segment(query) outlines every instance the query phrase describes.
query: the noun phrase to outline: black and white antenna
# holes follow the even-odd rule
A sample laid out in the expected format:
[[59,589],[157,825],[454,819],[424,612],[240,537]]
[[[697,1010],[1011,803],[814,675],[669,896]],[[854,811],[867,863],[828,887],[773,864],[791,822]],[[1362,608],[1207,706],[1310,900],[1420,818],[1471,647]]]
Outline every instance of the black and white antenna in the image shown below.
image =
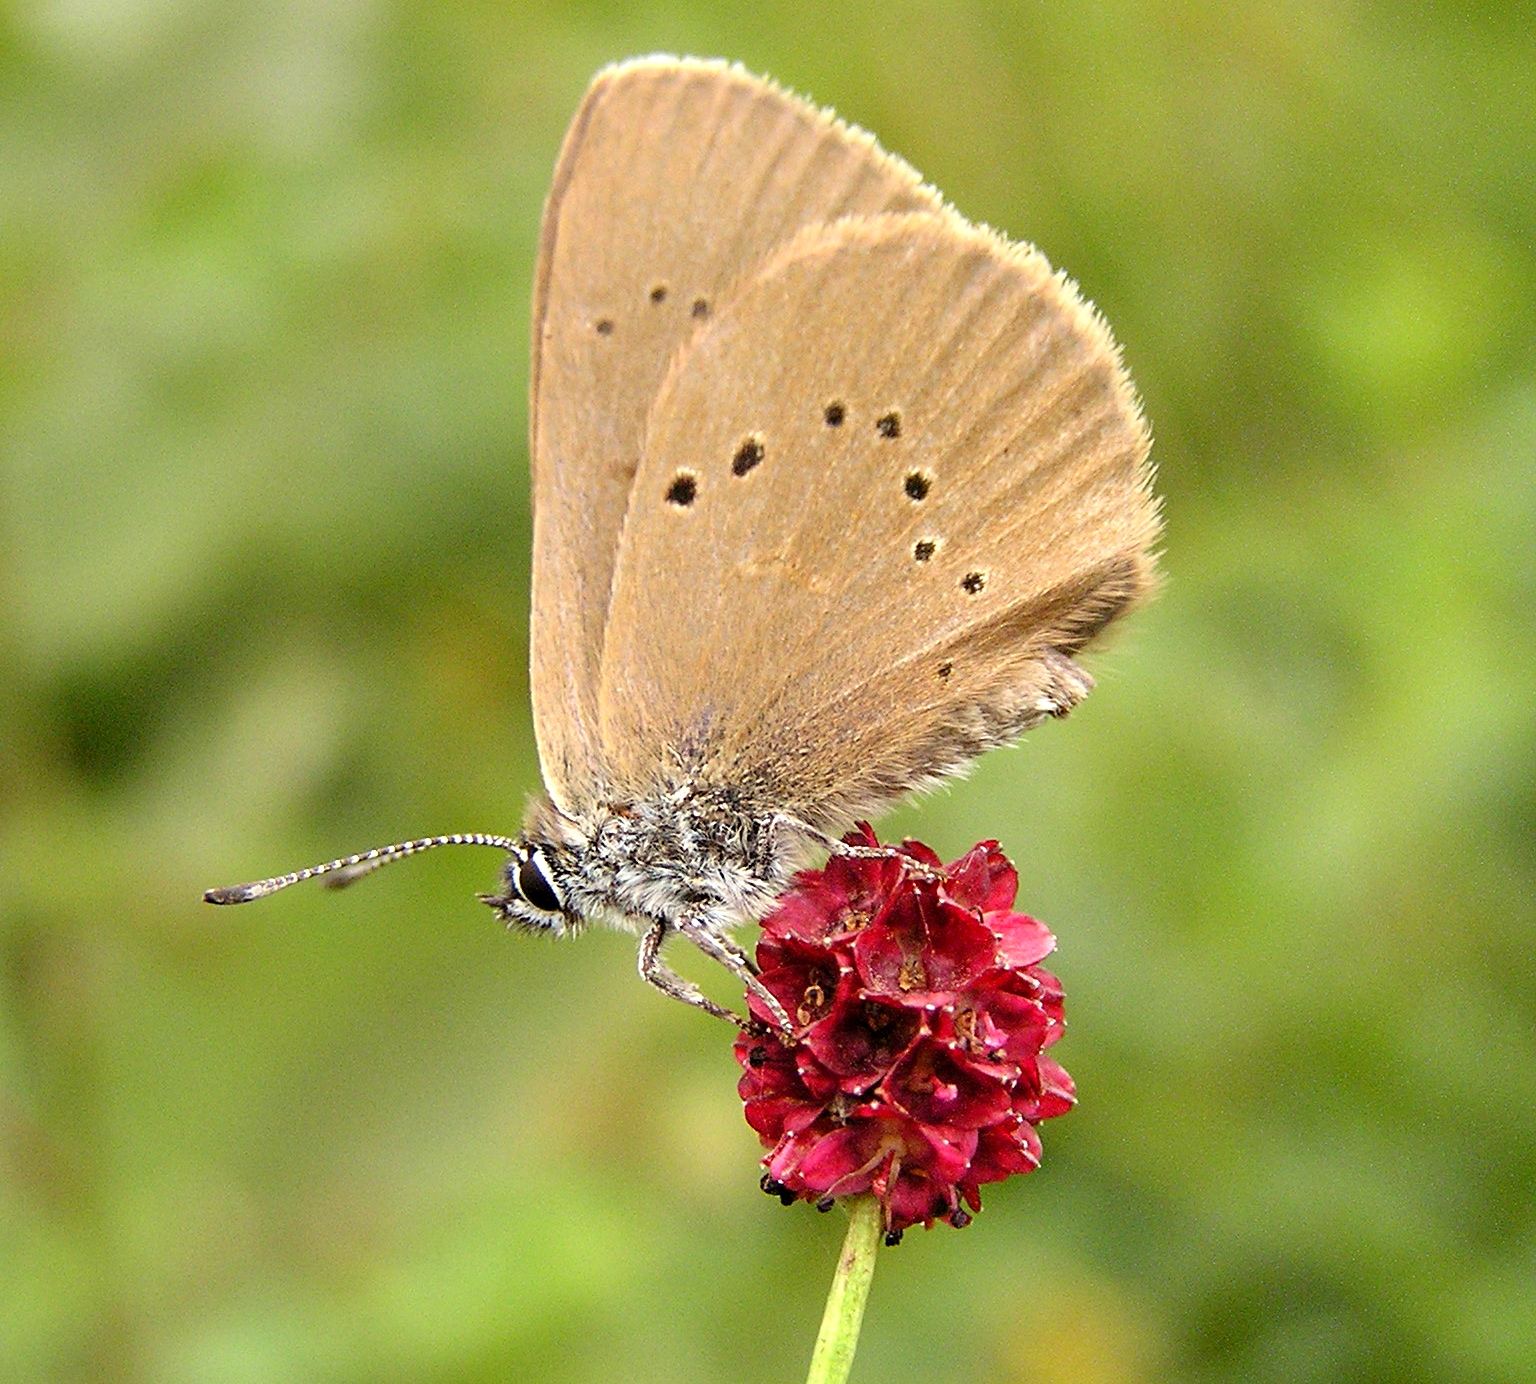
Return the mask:
[[263,898],[288,887],[316,877],[326,877],[326,887],[342,888],[385,865],[421,852],[443,846],[477,846],[497,848],[515,854],[520,843],[507,836],[478,833],[433,836],[373,849],[279,876],[241,885],[211,889],[205,892],[204,901],[220,905],[244,903]]

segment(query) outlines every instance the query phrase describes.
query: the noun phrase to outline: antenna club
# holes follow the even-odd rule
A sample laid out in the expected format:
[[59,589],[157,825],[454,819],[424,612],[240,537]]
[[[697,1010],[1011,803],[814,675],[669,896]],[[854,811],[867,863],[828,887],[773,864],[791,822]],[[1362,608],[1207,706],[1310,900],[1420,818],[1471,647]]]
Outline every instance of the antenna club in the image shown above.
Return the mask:
[[222,905],[237,904],[251,901],[256,896],[247,886],[237,886],[208,889],[203,896],[204,901],[211,904]]

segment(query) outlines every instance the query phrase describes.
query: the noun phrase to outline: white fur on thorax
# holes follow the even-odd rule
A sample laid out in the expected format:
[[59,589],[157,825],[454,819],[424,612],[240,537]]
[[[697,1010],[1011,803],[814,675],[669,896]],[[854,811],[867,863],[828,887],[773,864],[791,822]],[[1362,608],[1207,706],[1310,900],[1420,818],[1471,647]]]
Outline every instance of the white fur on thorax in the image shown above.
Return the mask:
[[566,815],[545,798],[532,803],[525,829],[528,845],[540,847],[556,888],[574,919],[562,932],[595,921],[640,934],[659,921],[673,922],[688,916],[719,936],[759,919],[784,889],[808,844],[774,831],[776,814],[743,808],[722,793],[687,784],[660,797],[602,806],[580,816]]

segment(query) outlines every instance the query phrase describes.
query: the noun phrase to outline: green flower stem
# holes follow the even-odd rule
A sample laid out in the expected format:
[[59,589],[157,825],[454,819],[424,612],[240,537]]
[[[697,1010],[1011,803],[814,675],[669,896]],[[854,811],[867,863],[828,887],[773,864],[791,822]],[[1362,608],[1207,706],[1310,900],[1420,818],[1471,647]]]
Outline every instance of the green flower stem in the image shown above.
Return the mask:
[[881,1206],[873,1195],[863,1194],[847,1198],[843,1204],[850,1217],[807,1378],[807,1384],[844,1384],[850,1373],[874,1269],[876,1254],[883,1237],[884,1224]]

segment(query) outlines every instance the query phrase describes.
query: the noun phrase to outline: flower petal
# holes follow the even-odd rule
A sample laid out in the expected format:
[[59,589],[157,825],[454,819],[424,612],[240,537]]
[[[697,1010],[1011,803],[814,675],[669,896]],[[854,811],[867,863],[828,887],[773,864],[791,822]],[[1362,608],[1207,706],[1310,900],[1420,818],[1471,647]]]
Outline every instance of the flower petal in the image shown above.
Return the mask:
[[1044,924],[1027,915],[1015,913],[989,913],[984,920],[998,940],[998,956],[1000,965],[1011,968],[1021,968],[1036,964],[1055,949],[1055,938]]
[[1017,895],[1018,879],[1016,870],[994,841],[980,843],[947,867],[947,890],[956,901],[983,912],[1003,911],[1010,909]]

